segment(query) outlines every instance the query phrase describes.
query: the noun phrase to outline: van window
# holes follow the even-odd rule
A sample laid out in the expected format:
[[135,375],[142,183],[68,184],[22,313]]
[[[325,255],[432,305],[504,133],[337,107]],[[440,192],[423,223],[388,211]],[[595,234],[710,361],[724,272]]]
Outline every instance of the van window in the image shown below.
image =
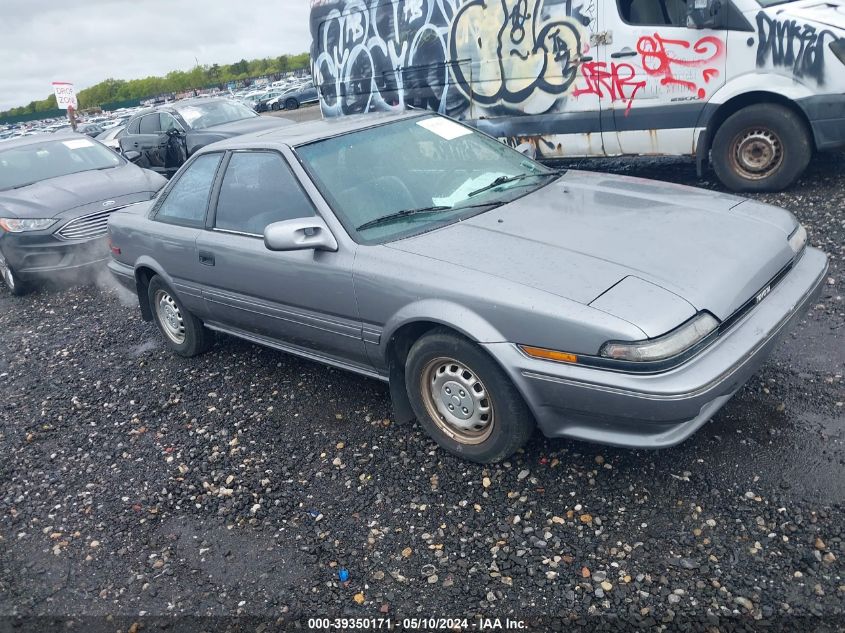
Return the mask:
[[619,11],[622,18],[625,22],[634,25],[665,26],[687,27],[687,0],[618,0]]

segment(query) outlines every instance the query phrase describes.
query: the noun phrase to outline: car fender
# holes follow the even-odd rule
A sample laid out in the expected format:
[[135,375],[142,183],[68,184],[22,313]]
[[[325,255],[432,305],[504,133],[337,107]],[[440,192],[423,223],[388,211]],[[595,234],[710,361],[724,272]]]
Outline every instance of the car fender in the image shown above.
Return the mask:
[[394,420],[399,423],[409,422],[415,418],[405,387],[405,369],[403,364],[396,362],[396,358],[390,352],[395,335],[402,327],[416,323],[436,323],[449,328],[477,343],[505,341],[503,335],[485,319],[471,309],[451,301],[439,299],[424,299],[404,306],[388,320],[379,339],[378,356],[378,363],[387,368]]
[[431,322],[441,324],[478,343],[505,342],[505,337],[492,324],[476,312],[465,306],[452,301],[432,298],[428,298],[405,305],[386,322],[380,342],[380,347],[386,355],[388,343],[400,328],[413,322]]
[[138,273],[139,269],[146,268],[152,270],[154,274],[159,276],[164,280],[166,284],[176,292],[176,285],[171,276],[166,273],[161,265],[151,257],[147,255],[142,255],[136,261],[133,267],[138,298],[142,314],[143,320],[148,321],[152,321],[152,310],[147,297],[146,291],[147,285],[143,283]]

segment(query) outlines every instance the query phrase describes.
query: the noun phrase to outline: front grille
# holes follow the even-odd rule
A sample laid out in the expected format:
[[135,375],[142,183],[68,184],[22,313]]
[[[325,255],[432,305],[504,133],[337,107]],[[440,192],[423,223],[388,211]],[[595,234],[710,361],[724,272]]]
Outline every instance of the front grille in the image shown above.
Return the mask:
[[112,208],[76,218],[72,220],[59,229],[56,234],[63,239],[72,240],[79,240],[90,239],[102,236],[107,233],[107,225],[109,216],[120,207]]

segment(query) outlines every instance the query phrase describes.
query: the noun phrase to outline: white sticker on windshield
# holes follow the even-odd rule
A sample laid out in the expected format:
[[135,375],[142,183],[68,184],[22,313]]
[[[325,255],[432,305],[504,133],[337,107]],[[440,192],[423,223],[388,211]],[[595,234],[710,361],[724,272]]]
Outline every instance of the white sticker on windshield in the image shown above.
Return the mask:
[[86,147],[90,147],[94,145],[94,143],[87,139],[73,139],[71,140],[63,141],[63,146],[64,145],[70,149],[78,149]]
[[450,120],[439,117],[432,117],[417,122],[418,125],[447,140],[451,140],[466,135],[471,134],[471,130]]

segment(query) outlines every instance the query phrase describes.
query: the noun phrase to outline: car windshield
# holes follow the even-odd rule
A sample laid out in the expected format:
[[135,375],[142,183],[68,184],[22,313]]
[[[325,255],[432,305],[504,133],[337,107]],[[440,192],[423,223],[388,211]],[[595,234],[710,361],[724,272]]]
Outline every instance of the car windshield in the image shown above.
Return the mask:
[[409,236],[461,220],[523,195],[551,181],[559,172],[551,170],[494,139],[449,119],[437,116],[426,116],[398,121],[299,146],[294,150],[340,220],[355,239],[363,243],[380,243]]
[[176,109],[192,129],[203,129],[244,119],[260,116],[249,108],[233,100],[224,99],[222,100],[191,104],[177,105]]
[[0,191],[22,187],[41,181],[86,171],[117,167],[123,163],[122,159],[111,150],[89,139],[72,137],[61,140],[52,140],[6,149],[0,149]]

